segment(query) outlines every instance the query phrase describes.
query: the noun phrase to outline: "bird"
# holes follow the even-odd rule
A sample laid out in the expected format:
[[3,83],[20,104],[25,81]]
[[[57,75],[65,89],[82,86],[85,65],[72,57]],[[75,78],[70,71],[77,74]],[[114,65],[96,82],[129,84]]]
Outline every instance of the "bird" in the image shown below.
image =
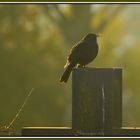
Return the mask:
[[100,34],[90,33],[88,34],[84,37],[76,44],[72,47],[68,56],[67,59],[65,66],[64,65],[65,70],[59,80],[61,84],[62,83],[66,83],[67,82],[71,72],[74,67],[78,68],[83,67],[94,60],[96,57],[98,53],[99,47],[98,48],[97,38],[99,35]]

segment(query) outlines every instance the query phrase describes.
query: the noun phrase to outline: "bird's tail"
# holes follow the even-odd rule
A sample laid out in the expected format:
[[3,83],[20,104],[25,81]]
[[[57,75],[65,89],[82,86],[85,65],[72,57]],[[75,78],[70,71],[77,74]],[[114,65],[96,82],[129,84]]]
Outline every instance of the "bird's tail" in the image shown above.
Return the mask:
[[73,66],[72,64],[69,64],[65,70],[63,74],[60,79],[60,82],[63,83],[63,82],[66,83],[69,77],[72,70]]

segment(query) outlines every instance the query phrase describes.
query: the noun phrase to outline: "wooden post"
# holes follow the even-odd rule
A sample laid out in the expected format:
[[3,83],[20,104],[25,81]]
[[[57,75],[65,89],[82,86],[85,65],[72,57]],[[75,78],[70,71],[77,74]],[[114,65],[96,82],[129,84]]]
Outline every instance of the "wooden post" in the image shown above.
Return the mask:
[[105,132],[105,130],[117,129],[121,129],[122,125],[122,69],[118,68],[78,68],[80,69],[75,69],[73,70],[72,79],[72,129],[76,130],[79,135],[84,135],[89,134],[93,135],[95,134],[99,135]]
[[23,137],[24,136],[60,136],[58,137],[63,136],[74,136],[75,134],[75,132],[69,127],[23,127],[21,131]]

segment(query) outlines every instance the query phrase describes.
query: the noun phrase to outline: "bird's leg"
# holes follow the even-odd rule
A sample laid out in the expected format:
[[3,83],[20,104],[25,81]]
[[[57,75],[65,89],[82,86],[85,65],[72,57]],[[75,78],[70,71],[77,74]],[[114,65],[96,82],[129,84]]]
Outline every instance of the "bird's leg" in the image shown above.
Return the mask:
[[85,68],[85,65],[79,64],[78,63],[77,68]]
[[82,68],[84,66],[81,64],[77,64],[77,68]]

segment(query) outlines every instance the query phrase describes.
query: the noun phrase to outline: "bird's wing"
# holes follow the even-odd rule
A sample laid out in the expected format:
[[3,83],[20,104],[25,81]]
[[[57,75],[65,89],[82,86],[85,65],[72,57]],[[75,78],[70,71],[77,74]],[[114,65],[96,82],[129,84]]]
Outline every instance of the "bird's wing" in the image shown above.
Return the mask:
[[84,41],[80,41],[80,42],[73,46],[67,59],[68,61],[73,63],[77,63],[77,61],[78,61],[80,56],[83,51],[83,49],[85,45]]
[[68,55],[66,63],[64,67],[65,69],[69,64],[73,63],[73,66],[75,64],[76,65],[77,64],[77,60],[80,49],[79,48],[81,47],[82,43],[82,41],[79,42],[72,47],[70,51],[70,54]]

